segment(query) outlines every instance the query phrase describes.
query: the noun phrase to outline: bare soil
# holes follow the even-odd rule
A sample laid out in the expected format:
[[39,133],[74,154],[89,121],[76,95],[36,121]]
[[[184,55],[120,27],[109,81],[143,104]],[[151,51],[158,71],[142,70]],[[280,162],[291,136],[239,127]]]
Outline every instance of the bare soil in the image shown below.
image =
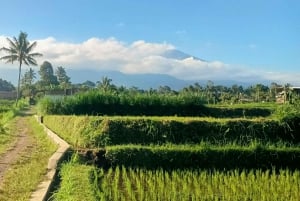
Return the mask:
[[[21,156],[26,150],[28,148],[32,146],[32,138],[28,133],[28,129],[26,125],[26,120],[24,116],[22,116],[17,118],[14,128],[11,132],[15,132],[16,138],[14,142],[8,150],[4,153],[0,155],[0,187],[2,186],[3,178],[7,170],[9,170],[12,166]],[[26,115],[31,115],[29,111],[23,114]]]

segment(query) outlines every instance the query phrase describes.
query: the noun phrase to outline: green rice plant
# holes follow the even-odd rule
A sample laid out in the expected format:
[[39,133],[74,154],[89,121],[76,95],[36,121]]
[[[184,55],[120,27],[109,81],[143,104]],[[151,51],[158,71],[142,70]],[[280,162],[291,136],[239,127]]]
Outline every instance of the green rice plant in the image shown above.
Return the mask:
[[174,95],[142,93],[126,93],[104,92],[92,90],[87,92],[77,94],[73,96],[54,98],[46,97],[38,102],[40,114],[63,114],[70,115],[74,114],[79,115],[128,115],[132,116],[136,115],[155,116],[209,116],[222,118],[227,117],[265,117],[271,115],[272,111],[271,107],[252,107],[240,105],[240,107],[233,107],[229,106],[225,107],[208,107],[204,105],[204,100],[202,96],[197,94],[191,95],[183,95],[185,94]]
[[[287,200],[296,201],[300,199],[300,188],[299,183],[300,175],[299,171],[281,170],[278,172],[274,170],[269,170],[265,171],[259,170],[251,170],[247,171],[238,169],[229,171],[207,170],[180,170],[166,171],[161,169],[153,170],[125,168],[123,167],[118,167],[109,169],[110,174],[106,174],[101,170],[101,183],[106,182],[105,188],[101,187],[102,200],[182,200],[195,200],[200,201],[205,200],[230,200],[234,201],[239,200],[267,201],[272,200]],[[119,178],[116,186],[116,182],[111,182],[115,177]]]
[[52,194],[51,200],[56,201],[83,201],[81,200],[88,201],[96,201],[96,194],[93,189],[93,182],[94,168],[91,166],[79,165],[81,164],[74,162],[70,162],[72,163],[67,163],[63,164],[60,170],[60,174],[61,180],[60,186],[57,191]]
[[247,145],[254,141],[258,141],[264,144],[271,142],[273,143],[282,142],[293,144],[300,144],[300,129],[299,118],[288,119],[280,121],[261,118],[253,119],[224,119],[191,117],[150,117],[138,116],[134,117],[128,116],[77,116],[55,115],[48,115],[44,117],[44,123],[50,128],[59,134],[74,146],[87,147],[92,148],[110,145],[129,144],[141,144],[145,145],[154,144],[165,144],[169,143],[176,144],[198,144],[204,141],[214,144],[226,144],[234,142],[243,145]]
[[106,146],[106,152],[103,156],[108,164],[113,167],[120,165],[127,167],[140,167],[152,169],[162,168],[166,170],[173,169],[195,169],[202,168],[229,169],[242,168],[247,169],[256,168],[265,169],[274,168],[278,169],[281,168],[300,169],[300,150],[298,146],[290,147],[277,147],[271,146],[271,147],[258,143],[254,143],[248,146],[232,145],[215,146],[217,145],[189,145],[149,146],[133,145],[111,146]]

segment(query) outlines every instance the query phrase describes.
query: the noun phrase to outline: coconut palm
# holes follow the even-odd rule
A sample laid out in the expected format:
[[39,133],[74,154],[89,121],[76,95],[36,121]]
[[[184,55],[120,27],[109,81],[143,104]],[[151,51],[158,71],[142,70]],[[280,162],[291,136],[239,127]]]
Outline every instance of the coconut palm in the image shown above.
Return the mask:
[[31,53],[34,48],[35,48],[37,44],[36,42],[30,43],[27,38],[27,33],[21,31],[18,37],[19,38],[13,37],[13,39],[7,38],[8,44],[9,42],[9,47],[4,47],[0,49],[2,51],[8,54],[0,58],[1,60],[5,60],[7,64],[8,63],[18,62],[19,66],[19,68],[17,93],[16,105],[17,104],[20,96],[20,84],[21,70],[22,64],[36,66],[37,64],[35,57],[38,57],[43,55],[39,53]]

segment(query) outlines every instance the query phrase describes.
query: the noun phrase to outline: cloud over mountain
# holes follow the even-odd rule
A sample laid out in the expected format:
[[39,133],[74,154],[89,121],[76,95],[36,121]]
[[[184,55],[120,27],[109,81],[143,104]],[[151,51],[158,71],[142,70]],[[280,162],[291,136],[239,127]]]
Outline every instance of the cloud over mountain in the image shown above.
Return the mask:
[[[59,41],[52,37],[44,39],[36,40],[38,44],[35,50],[45,55],[37,61],[41,63],[46,60],[52,63],[54,67],[58,66],[62,66],[68,69],[86,69],[119,71],[123,73],[132,74],[148,73],[155,74],[167,74],[183,80],[232,80],[254,82],[258,80],[266,80],[275,81],[281,83],[291,83],[300,84],[299,78],[300,74],[291,73],[269,72],[262,70],[258,71],[223,63],[222,61],[206,61],[179,51],[173,45],[166,43],[151,43],[141,40],[133,42],[129,44],[113,38],[102,39],[98,38],[91,38],[80,43],[65,42]],[[0,35],[0,47],[7,46],[6,37]],[[7,65],[2,62],[0,64],[0,73],[2,68],[17,68],[17,65]]]

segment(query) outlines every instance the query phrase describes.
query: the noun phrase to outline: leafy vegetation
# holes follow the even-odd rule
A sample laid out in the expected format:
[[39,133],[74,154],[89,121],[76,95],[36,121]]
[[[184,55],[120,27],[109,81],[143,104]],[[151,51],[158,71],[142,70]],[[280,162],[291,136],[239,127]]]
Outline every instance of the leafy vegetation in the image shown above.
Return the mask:
[[259,169],[284,168],[295,169],[299,168],[300,160],[300,149],[297,147],[293,147],[277,144],[262,145],[262,144],[253,142],[253,144],[246,146],[240,146],[235,144],[221,145],[212,145],[207,143],[203,143],[199,145],[185,145],[151,146],[131,145],[109,146],[105,148],[105,152],[98,152],[102,154],[97,154],[96,164],[106,167],[122,165],[126,167],[137,167],[151,169],[163,168],[164,170],[183,169],[215,169],[226,170],[239,168],[242,169]]
[[150,170],[139,168],[126,168],[123,166],[118,166],[107,170],[99,169],[89,166],[70,163],[64,165],[61,172],[62,184],[58,192],[54,194],[53,199],[62,201],[69,200],[84,200],[88,201],[103,200],[150,200],[190,200],[205,201],[216,200],[225,201],[230,200],[234,201],[243,200],[263,201],[276,200],[286,200],[295,201],[300,199],[300,191],[299,186],[300,172],[284,169],[277,171],[273,169],[264,171],[260,170],[239,170],[239,169],[227,171],[211,170],[175,170],[167,171],[162,169]]
[[142,144],[146,145],[153,144],[164,144],[168,143],[179,144],[198,144],[204,141],[220,145],[233,142],[242,145],[248,145],[255,141],[265,144],[271,142],[281,142],[289,144],[296,144],[300,143],[300,137],[299,118],[296,117],[282,120],[260,119],[245,119],[241,118],[235,119],[196,118],[188,117],[128,117],[130,116],[121,117],[113,116],[115,117],[79,116],[48,115],[44,117],[44,121],[47,126],[59,134],[71,144],[75,147],[82,147],[95,148],[109,145],[128,144]]
[[78,164],[78,163],[71,162],[63,164],[60,170],[61,182],[60,186],[59,191],[55,192],[51,197],[50,200],[55,201],[96,201],[96,196],[94,187],[91,179],[95,171],[95,167]]
[[0,91],[12,91],[16,88],[13,86],[14,85],[9,82],[0,78]]
[[10,132],[13,128],[14,118],[16,116],[20,109],[22,109],[25,105],[24,101],[20,101],[18,105],[19,106],[15,106],[13,101],[5,100],[0,100],[0,153],[3,153],[9,146],[11,142],[15,139],[15,135],[14,135]]
[[0,49],[1,50],[8,54],[0,58],[1,60],[5,60],[8,63],[18,62],[19,66],[18,80],[17,95],[17,103],[20,97],[21,71],[22,64],[31,65],[37,66],[37,63],[34,57],[38,57],[43,55],[39,53],[32,53],[32,50],[36,47],[37,43],[36,42],[30,43],[27,38],[27,33],[21,31],[18,37],[19,38],[13,37],[13,39],[7,38],[8,44],[9,42],[9,47],[4,47]]
[[300,194],[299,183],[300,175],[299,171],[292,172],[288,170],[282,170],[278,173],[273,170],[263,171],[260,170],[244,171],[235,170],[231,171],[223,171],[211,170],[213,171],[199,170],[195,171],[183,170],[166,171],[161,169],[154,170],[136,169],[127,169],[123,167],[117,167],[114,169],[111,168],[107,171],[100,169],[97,174],[98,184],[98,200],[170,200],[174,201],[185,200],[205,201],[216,200],[225,201],[229,200],[233,201],[244,200],[262,201],[273,200],[288,200],[295,201],[300,199]]

